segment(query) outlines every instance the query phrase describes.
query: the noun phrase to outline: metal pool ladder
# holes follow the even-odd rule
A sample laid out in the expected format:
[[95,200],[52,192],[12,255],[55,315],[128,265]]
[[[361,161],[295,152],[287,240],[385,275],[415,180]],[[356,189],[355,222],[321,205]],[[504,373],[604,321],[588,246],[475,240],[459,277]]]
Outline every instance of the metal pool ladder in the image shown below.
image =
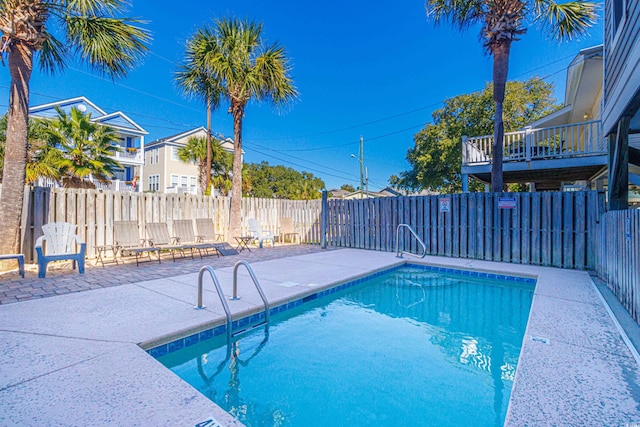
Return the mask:
[[[403,223],[398,225],[396,232],[396,256],[402,259],[402,255],[405,254],[411,255],[420,258],[424,258],[426,255],[426,246],[422,240],[411,226]],[[402,227],[406,227],[415,238],[421,247],[422,249],[422,254],[420,255],[405,251],[399,251],[399,232]]]
[[[235,334],[232,333],[232,316],[218,279],[212,267],[208,266],[203,266],[200,270],[198,278],[198,300],[196,309],[203,309],[207,306],[203,306],[203,276],[205,272],[209,272],[216,289],[218,295],[221,301],[225,314],[226,320],[227,340],[227,344],[230,345],[232,336],[247,330],[240,331]],[[265,321],[251,326],[250,330],[265,324],[268,329],[269,315],[269,306],[265,295],[253,271],[248,262],[241,260],[236,263],[234,267],[233,278],[233,300],[239,299],[237,296],[237,271],[240,265],[245,265],[263,301],[265,308]]]

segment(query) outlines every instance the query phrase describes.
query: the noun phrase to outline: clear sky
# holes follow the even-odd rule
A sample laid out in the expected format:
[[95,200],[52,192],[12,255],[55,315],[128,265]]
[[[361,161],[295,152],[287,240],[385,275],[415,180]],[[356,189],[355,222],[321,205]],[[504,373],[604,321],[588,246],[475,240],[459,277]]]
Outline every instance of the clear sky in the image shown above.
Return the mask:
[[[360,135],[365,140],[365,164],[368,168],[371,191],[387,186],[389,176],[410,168],[405,158],[407,149],[413,146],[413,135],[431,120],[432,111],[441,107],[444,99],[481,89],[492,77],[492,59],[484,53],[479,37],[479,27],[460,33],[444,23],[437,26],[426,16],[423,0],[371,1],[329,0],[318,3],[289,0],[233,0],[199,1],[133,0],[129,15],[147,20],[154,37],[149,54],[127,78],[114,82],[91,72],[80,63],[72,63],[66,71],[53,77],[34,71],[31,87],[31,106],[84,95],[108,113],[122,111],[148,131],[147,142],[207,124],[204,109],[200,102],[183,98],[173,82],[173,74],[184,53],[185,41],[201,26],[221,17],[247,18],[263,24],[263,35],[268,42],[277,42],[284,46],[293,66],[292,76],[300,95],[296,101],[279,112],[267,104],[250,104],[246,109],[243,138],[246,162],[268,161],[272,165],[281,164],[310,172],[324,180],[328,189],[347,183],[357,186],[359,182],[359,162],[349,156],[357,153]],[[567,66],[580,49],[602,43],[603,27],[601,21],[587,37],[560,45],[543,37],[535,26],[512,46],[509,79],[525,79],[536,75],[555,85],[557,102],[563,101]],[[224,106],[213,114],[212,130],[233,137],[232,119]],[[0,70],[0,110],[7,110],[9,77],[7,67]]]

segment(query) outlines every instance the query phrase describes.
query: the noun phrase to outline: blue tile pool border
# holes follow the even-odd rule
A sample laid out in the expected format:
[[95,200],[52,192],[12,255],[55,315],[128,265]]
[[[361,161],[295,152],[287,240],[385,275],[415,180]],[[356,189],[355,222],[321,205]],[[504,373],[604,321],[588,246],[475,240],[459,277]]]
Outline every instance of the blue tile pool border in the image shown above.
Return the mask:
[[[300,306],[306,303],[338,292],[360,284],[364,282],[389,273],[399,269],[408,267],[426,271],[448,274],[453,274],[470,277],[495,280],[525,284],[535,285],[536,278],[522,277],[479,271],[449,268],[420,264],[405,263],[367,275],[321,291],[270,308],[270,315],[281,313]],[[223,324],[146,350],[153,358],[158,358],[182,349],[210,339],[220,335],[226,334],[226,325]],[[263,321],[265,316],[265,312],[260,312],[232,321],[232,331]]]

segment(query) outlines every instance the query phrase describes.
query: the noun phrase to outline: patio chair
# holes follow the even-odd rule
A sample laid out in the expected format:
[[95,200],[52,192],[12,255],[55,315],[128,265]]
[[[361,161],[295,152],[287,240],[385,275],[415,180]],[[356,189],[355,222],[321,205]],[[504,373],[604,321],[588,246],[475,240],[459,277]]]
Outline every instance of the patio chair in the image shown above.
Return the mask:
[[[56,222],[43,225],[42,228],[44,235],[39,237],[36,241],[36,247],[38,267],[38,278],[45,278],[46,274],[47,264],[52,261],[65,260],[71,260],[73,269],[75,270],[77,261],[79,274],[84,274],[86,243],[82,242],[79,236],[75,234],[76,229],[76,225],[65,222]],[[79,247],[79,251],[75,252],[74,241]],[[43,245],[46,240],[46,256]]]
[[117,256],[124,257],[126,253],[131,253],[135,254],[136,260],[136,265],[139,266],[139,259],[142,254],[146,253],[151,262],[151,253],[156,253],[158,262],[160,263],[160,250],[161,249],[149,246],[144,246],[144,239],[140,239],[138,221],[114,221],[114,239],[113,252],[117,263]]
[[183,245],[174,243],[177,240],[170,237],[166,223],[147,223],[146,228],[147,238],[151,246],[157,248],[161,251],[165,250],[171,253],[173,261],[175,262],[175,256],[176,252],[180,252],[182,254],[182,258],[186,257],[185,249],[191,251],[191,258],[194,259],[193,252],[194,247],[193,244],[187,244]]
[[217,250],[217,245],[213,243],[202,242],[198,242],[196,237],[194,234],[192,220],[189,219],[185,220],[173,220],[173,232],[176,240],[175,243],[182,245],[188,244],[198,251],[201,259],[203,258],[202,254],[203,250],[208,256],[210,250],[213,250],[215,254],[219,257],[219,254]]
[[215,242],[222,241],[224,237],[224,234],[216,233],[213,221],[209,218],[197,218],[196,221],[196,237],[198,242]]
[[295,229],[292,218],[288,217],[281,217],[280,220],[280,231],[279,236],[280,242],[285,242],[287,238],[293,243],[296,236],[299,244],[301,243],[301,237],[300,233],[296,232]]
[[262,248],[264,241],[270,241],[273,247],[274,245],[274,237],[271,231],[266,229],[262,229],[259,224],[257,220],[253,218],[248,218],[248,229],[249,233],[253,238],[253,240],[257,240],[259,243],[259,247]]

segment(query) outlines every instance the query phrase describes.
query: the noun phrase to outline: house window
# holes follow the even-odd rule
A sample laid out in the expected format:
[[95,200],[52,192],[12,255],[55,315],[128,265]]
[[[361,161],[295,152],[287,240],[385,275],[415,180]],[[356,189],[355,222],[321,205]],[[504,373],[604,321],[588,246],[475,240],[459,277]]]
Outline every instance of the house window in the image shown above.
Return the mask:
[[188,177],[183,175],[182,177],[181,175],[181,186],[183,187],[187,187],[188,179]]
[[155,154],[155,160],[156,164],[159,163],[159,148],[157,148],[153,150]]
[[174,174],[172,174],[171,177],[171,187],[177,187],[179,184],[179,176]]
[[159,189],[159,175],[155,174],[157,175],[153,175],[149,176],[149,191],[158,191]]
[[153,151],[155,150],[150,150],[149,153],[149,164],[154,164],[154,156]]
[[172,146],[171,149],[171,160],[175,161],[179,161],[178,151],[178,147],[176,146]]
[[197,183],[197,178],[195,177],[189,177],[189,186],[192,188],[196,187]]
[[613,40],[611,44],[611,47],[615,46],[620,35],[621,29],[624,25],[627,17],[627,0],[613,0],[611,3],[611,25],[613,37]]

